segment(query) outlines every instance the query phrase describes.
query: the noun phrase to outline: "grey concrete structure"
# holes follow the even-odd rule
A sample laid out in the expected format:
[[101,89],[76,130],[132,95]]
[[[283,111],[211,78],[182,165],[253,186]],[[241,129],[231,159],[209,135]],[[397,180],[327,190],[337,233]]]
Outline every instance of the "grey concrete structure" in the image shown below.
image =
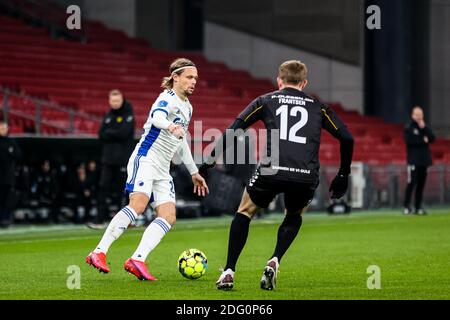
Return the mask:
[[280,63],[289,59],[298,59],[306,63],[309,69],[309,83],[306,91],[320,96],[324,101],[335,102],[340,102],[349,109],[357,110],[362,112],[363,100],[362,66],[350,64],[282,44],[243,32],[210,22],[206,22],[205,29],[204,52],[209,59],[223,61],[231,68],[247,70],[256,77],[268,78],[274,81]]

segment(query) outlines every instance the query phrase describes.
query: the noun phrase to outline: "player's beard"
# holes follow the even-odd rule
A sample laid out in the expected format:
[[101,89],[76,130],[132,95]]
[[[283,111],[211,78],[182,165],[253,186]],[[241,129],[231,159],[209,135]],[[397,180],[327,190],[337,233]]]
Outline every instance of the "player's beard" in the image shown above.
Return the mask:
[[184,93],[186,97],[188,97],[193,94],[194,90],[190,91],[189,92],[189,88],[187,91],[186,89]]

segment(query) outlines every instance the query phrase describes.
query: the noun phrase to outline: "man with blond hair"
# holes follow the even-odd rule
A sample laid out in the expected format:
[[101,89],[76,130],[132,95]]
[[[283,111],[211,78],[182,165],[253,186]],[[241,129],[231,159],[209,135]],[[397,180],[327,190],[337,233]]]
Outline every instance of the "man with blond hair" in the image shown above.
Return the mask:
[[[238,258],[245,245],[249,230],[250,221],[260,208],[266,208],[278,193],[284,193],[285,217],[279,228],[275,250],[265,266],[260,284],[262,289],[271,290],[275,288],[280,261],[299,231],[302,223],[302,216],[312,199],[319,182],[319,150],[322,127],[340,141],[340,170],[330,185],[331,198],[341,198],[347,189],[353,150],[353,137],[338,116],[328,107],[303,92],[307,82],[307,69],[305,64],[294,59],[283,63],[279,68],[277,82],[279,90],[262,95],[250,103],[237,117],[229,129],[234,130],[245,130],[257,121],[262,121],[267,129],[267,152],[244,191],[240,205],[231,224],[229,238],[227,263],[215,286],[221,290],[231,290],[234,285],[234,272]],[[221,152],[214,150],[200,168],[200,173],[206,177],[208,168],[212,168]],[[224,134],[217,144],[227,146],[232,142],[228,135]]]
[[176,152],[190,173],[194,187],[194,193],[204,197],[209,190],[205,181],[199,174],[193,159],[186,137],[193,110],[188,98],[193,94],[198,77],[197,68],[193,62],[184,58],[178,58],[169,67],[170,76],[164,78],[162,84],[164,90],[153,104],[147,121],[144,125],[144,131],[128,162],[128,176],[125,189],[129,195],[129,204],[123,208],[115,215],[97,246],[86,258],[86,262],[104,273],[111,272],[106,262],[106,254],[114,241],[118,239],[132,222],[143,213],[149,203],[155,210],[157,216],[146,229],[139,245],[134,253],[124,264],[124,269],[131,274],[135,275],[139,280],[157,280],[149,271],[146,262],[147,257],[174,225],[176,220],[175,193],[173,180],[170,174],[170,163]]

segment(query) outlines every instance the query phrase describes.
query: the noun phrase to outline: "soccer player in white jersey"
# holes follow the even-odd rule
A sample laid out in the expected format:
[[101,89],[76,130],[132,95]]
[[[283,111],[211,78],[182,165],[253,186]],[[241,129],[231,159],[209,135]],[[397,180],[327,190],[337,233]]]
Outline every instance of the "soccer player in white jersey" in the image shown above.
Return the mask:
[[96,249],[87,256],[86,262],[102,272],[106,273],[111,272],[106,262],[106,254],[112,243],[119,238],[131,223],[144,212],[149,202],[156,212],[157,216],[146,229],[139,245],[133,255],[124,264],[124,269],[141,280],[157,280],[150,273],[145,262],[148,255],[160,242],[174,224],[176,220],[175,195],[173,180],[169,173],[171,161],[176,152],[192,176],[192,181],[194,185],[194,192],[203,197],[209,192],[207,184],[198,172],[185,136],[192,114],[192,106],[187,98],[194,92],[198,77],[196,65],[188,59],[178,58],[169,67],[170,76],[163,79],[162,86],[165,90],[161,93],[151,108],[148,119],[144,126],[144,131],[129,160],[127,170],[128,176],[126,184],[126,190],[129,194],[129,204],[120,210],[111,221]]

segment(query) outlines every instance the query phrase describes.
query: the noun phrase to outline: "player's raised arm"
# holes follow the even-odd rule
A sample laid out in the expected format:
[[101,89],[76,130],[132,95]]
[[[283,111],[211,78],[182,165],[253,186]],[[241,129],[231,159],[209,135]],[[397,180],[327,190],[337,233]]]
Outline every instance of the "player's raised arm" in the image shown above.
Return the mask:
[[207,170],[214,167],[217,159],[232,145],[234,140],[235,134],[234,135],[235,130],[241,129],[243,132],[256,122],[261,119],[264,104],[262,99],[263,98],[259,97],[254,100],[240,113],[232,124],[223,132],[222,136],[218,139],[215,147],[212,151],[210,155],[206,157],[203,164],[200,166],[199,171],[202,176],[205,177],[207,176]]
[[351,171],[351,166],[353,151],[354,141],[353,137],[345,125],[337,115],[331,108],[325,106],[321,108],[323,116],[322,127],[330,133],[334,137],[340,141],[340,167],[338,173],[331,183],[329,191],[332,192],[331,198],[341,198],[346,193],[348,186],[348,177]]
[[182,138],[184,135],[184,131],[182,126],[175,124],[167,119],[168,115],[173,112],[173,109],[166,100],[158,100],[152,108],[150,112],[150,116],[152,120],[152,124],[156,127],[160,129],[166,129],[170,131],[174,135],[178,138]]

